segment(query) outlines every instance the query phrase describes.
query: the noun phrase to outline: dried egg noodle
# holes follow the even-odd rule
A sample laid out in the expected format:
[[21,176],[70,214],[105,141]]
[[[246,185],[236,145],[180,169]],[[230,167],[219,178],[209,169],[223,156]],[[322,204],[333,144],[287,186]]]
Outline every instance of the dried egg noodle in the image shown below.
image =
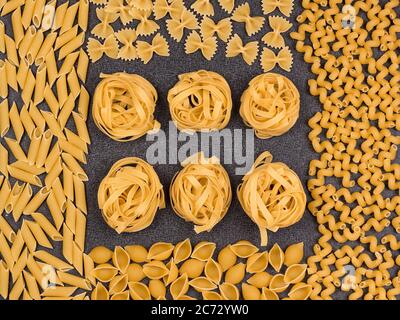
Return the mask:
[[187,73],[179,75],[179,81],[168,93],[168,100],[171,116],[179,130],[192,130],[196,131],[205,130],[220,130],[226,127],[230,119],[232,108],[232,102],[231,91],[229,85],[221,75],[210,71],[200,70],[195,72]]
[[287,77],[273,73],[267,73],[255,77],[249,84],[249,86],[243,94],[241,100],[240,114],[246,124],[254,129],[257,136],[262,139],[267,139],[275,136],[279,136],[287,132],[296,122],[299,116],[300,104],[300,95],[295,85]]
[[282,228],[290,226],[299,221],[304,213],[306,202],[306,197],[301,182],[295,172],[293,171],[283,163],[277,162],[273,163],[271,154],[266,151],[257,158],[251,170],[244,177],[237,191],[237,195],[243,209],[250,218],[258,225],[261,235],[261,245],[266,246],[268,241],[267,234],[267,229],[275,232]]
[[231,202],[232,196],[230,181],[227,173],[216,158],[205,159],[203,154],[199,153],[189,158],[182,164],[184,167],[180,172],[175,175],[170,186],[170,192],[171,204],[175,212],[182,218],[195,224],[194,230],[198,233],[211,230],[226,214]]
[[123,159],[115,163],[101,183],[98,192],[98,204],[104,218],[108,225],[113,228],[119,233],[126,232],[136,232],[146,228],[151,224],[159,208],[161,209],[165,207],[163,188],[155,171],[148,163],[138,158],[133,157]]
[[144,135],[149,131],[160,127],[159,123],[155,120],[153,114],[155,109],[157,98],[157,92],[150,82],[136,74],[118,73],[108,75],[101,74],[102,81],[97,86],[94,95],[92,112],[94,121],[96,125],[101,131],[114,140],[123,142],[135,140]]

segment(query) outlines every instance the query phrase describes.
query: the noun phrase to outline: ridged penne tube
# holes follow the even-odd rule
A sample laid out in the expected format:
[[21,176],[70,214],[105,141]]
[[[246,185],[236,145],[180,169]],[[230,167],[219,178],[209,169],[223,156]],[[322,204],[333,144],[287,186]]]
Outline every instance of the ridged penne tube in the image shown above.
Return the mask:
[[[11,253],[14,260],[15,261],[17,261],[21,254],[23,249],[24,249],[24,241],[22,235],[21,230],[19,230],[12,244],[11,249]],[[15,277],[12,279],[16,279]]]
[[60,208],[62,212],[65,212],[66,208],[66,204],[67,200],[65,195],[63,189],[61,182],[59,178],[56,178],[53,182],[51,188],[52,188],[52,192],[54,195],[57,202],[58,207]]
[[43,14],[45,5],[46,4],[46,0],[36,0],[35,3],[35,4],[32,17],[32,23],[36,26],[34,27],[39,28],[42,21]]
[[57,117],[58,122],[61,129],[63,130],[75,106],[75,99],[71,92],[71,94],[68,97],[63,106],[60,112]]
[[91,142],[86,122],[83,117],[79,114],[75,112],[72,112],[73,117],[76,129],[77,129],[78,135],[80,138],[88,144],[92,143]]
[[73,234],[66,224],[63,224],[62,237],[62,253],[65,259],[71,264],[73,264]]
[[69,6],[65,13],[59,34],[62,34],[67,31],[71,29],[71,28],[74,24],[75,18],[77,14],[77,12],[79,8],[79,2],[78,2],[74,4],[70,6]]
[[39,245],[46,248],[53,249],[53,247],[51,243],[49,241],[46,235],[42,229],[37,223],[32,221],[28,221],[27,224],[29,228],[29,229]]
[[91,290],[92,288],[91,284],[90,283],[87,279],[73,275],[69,273],[58,271],[57,272],[58,277],[62,283],[72,286],[80,288],[84,290]]
[[19,66],[19,62],[18,55],[15,42],[12,38],[7,35],[5,35],[4,40],[5,38],[5,43],[7,59],[8,60],[16,66]]
[[59,140],[58,142],[60,149],[66,153],[70,154],[72,156],[77,160],[85,164],[87,163],[85,152],[80,149],[71,143],[65,140]]
[[11,192],[11,185],[8,179],[6,179],[2,185],[0,191],[0,212],[3,213],[4,208],[5,210],[7,199],[8,199]]
[[4,218],[3,216],[0,216],[0,230],[4,235],[7,239],[8,241],[12,243],[14,240],[16,236],[15,232],[10,225]]
[[35,164],[37,156],[39,150],[42,137],[42,134],[38,128],[35,128],[32,135],[31,140],[28,151],[27,158],[29,164],[31,165]]
[[[41,113],[46,122],[47,126],[48,124],[49,129],[53,135],[60,139],[66,139],[66,138],[62,130],[53,113],[44,111],[41,111]],[[59,139],[58,144],[60,144],[60,140]]]
[[[58,36],[55,43],[54,48],[55,51],[59,50],[62,47],[67,43],[76,37],[78,32],[78,26],[76,25],[61,35]],[[59,60],[61,60],[65,57],[63,57]]]
[[27,263],[27,267],[29,271],[36,280],[39,286],[44,290],[48,287],[48,282],[45,277],[43,270],[41,268],[35,260],[32,254],[31,253],[28,257]]
[[22,60],[23,58],[29,67],[30,63],[25,59],[26,57],[26,55],[34,39],[37,32],[36,28],[34,26],[30,26],[26,31],[23,38],[21,40],[18,47],[18,53]]
[[30,297],[35,300],[40,300],[41,296],[40,295],[40,291],[36,280],[32,275],[32,274],[24,270],[23,272],[23,276],[25,281],[26,289],[29,294]]
[[[8,152],[6,148],[4,148],[0,143],[0,173],[4,175],[6,177],[8,177],[8,168],[7,170],[8,164]],[[0,206],[1,208],[1,204]]]
[[[86,50],[81,49],[79,52],[79,55],[76,70],[77,70],[77,74],[79,78],[82,82],[85,82],[87,77],[87,73],[89,64],[89,60],[88,56],[85,51]],[[81,1],[85,1],[87,0],[83,0]]]
[[29,114],[31,118],[34,123],[42,133],[43,131],[44,133],[46,124],[45,120],[42,115],[38,108],[32,103],[29,106]]
[[17,140],[16,140],[9,138],[6,137],[5,140],[7,144],[8,147],[16,159],[18,160],[27,162],[28,161],[26,156],[23,150]]
[[82,276],[83,274],[83,252],[76,243],[77,242],[73,242],[73,265],[76,271]]
[[25,186],[25,184],[20,184],[17,180],[14,184],[12,189],[5,203],[5,209],[6,213],[11,213],[15,204],[18,200]]
[[49,194],[46,200],[47,206],[48,207],[56,228],[58,230],[60,230],[62,225],[64,221],[64,216],[62,211],[57,202],[57,200],[54,194],[54,193],[53,189]]
[[79,52],[74,52],[68,55],[67,55],[58,73],[59,77],[61,75],[65,75],[71,72],[72,68],[73,68],[76,61],[79,55]]
[[83,45],[85,38],[85,34],[86,33],[82,32],[61,47],[59,53],[59,59],[62,59],[71,53],[78,49]]
[[23,212],[23,211],[29,202],[33,194],[32,187],[28,184],[26,184],[17,202],[14,204],[12,213],[13,215],[14,221],[19,221],[20,218]]
[[[42,44],[44,40],[43,30],[39,30],[36,34],[32,40],[31,44],[26,54],[26,61],[27,61],[29,65],[32,65],[33,64]],[[37,0],[39,1],[41,0]]]
[[57,286],[52,286],[43,291],[44,292],[40,295],[43,297],[61,297],[59,298],[67,297],[71,297],[73,293],[77,290],[77,287],[73,287],[67,286],[63,287]]
[[10,175],[11,176],[18,180],[34,185],[40,187],[42,187],[42,183],[39,177],[31,173],[22,170],[12,166],[8,166],[8,170]]
[[61,28],[65,14],[68,8],[69,2],[65,2],[58,6],[57,6],[53,23],[52,28],[53,31],[55,31]]
[[35,82],[35,78],[31,70],[29,70],[27,74],[27,75],[21,95],[22,99],[25,104],[29,104],[31,100],[34,90]]
[[22,236],[25,243],[31,254],[34,252],[35,252],[37,246],[37,242],[35,238],[29,228],[27,222],[26,224],[25,219],[22,224],[21,231]]
[[93,286],[96,285],[96,280],[92,274],[92,270],[95,268],[94,263],[92,259],[89,255],[85,254],[83,254],[83,258],[84,274],[86,279],[88,279]]
[[17,106],[14,102],[9,112],[9,117],[11,124],[13,130],[17,141],[20,142],[22,137],[24,133],[24,128],[21,121]]
[[40,64],[38,68],[36,74],[36,79],[34,96],[33,101],[35,105],[36,105],[42,102],[44,98],[44,94],[46,85],[46,76],[47,72],[46,65],[44,64]]
[[14,260],[12,256],[11,249],[6,239],[2,233],[0,233],[0,252],[2,256],[2,258],[5,262],[10,270],[11,270],[14,264]]
[[[45,86],[43,97],[51,112],[51,114],[52,114],[56,117],[58,116],[59,108],[60,108],[58,102],[58,101],[50,86],[48,85]],[[45,111],[41,111],[43,115],[47,113],[43,112]]]
[[29,214],[33,213],[40,207],[47,197],[50,192],[50,189],[46,187],[43,187],[36,193],[26,206],[23,211],[25,214]]
[[4,40],[5,34],[5,26],[3,21],[1,21],[0,24],[0,51],[1,53],[5,53],[6,48],[5,47],[5,38]]
[[8,85],[15,91],[18,91],[17,74],[16,66],[11,63],[7,60],[6,59],[5,66],[7,81]]
[[70,171],[64,163],[63,166],[63,191],[64,195],[71,201],[74,201],[74,195],[73,178],[73,174],[71,170]]
[[46,172],[50,172],[56,162],[59,158],[61,154],[61,151],[57,142],[56,142],[51,150],[48,154],[44,164],[45,170]]
[[64,239],[61,235],[57,230],[45,216],[40,213],[31,213],[32,218],[37,222],[45,233],[54,241],[61,241]]
[[52,140],[53,136],[52,132],[50,130],[46,130],[42,135],[39,147],[35,161],[36,166],[40,168],[44,166],[47,157]]
[[88,92],[85,88],[84,86],[81,86],[80,94],[78,104],[78,108],[77,108],[79,113],[86,122],[88,114],[89,110],[89,106],[90,96]]
[[86,228],[86,216],[78,209],[76,209],[76,213],[75,226],[76,224],[75,231],[75,241],[77,246],[83,251],[85,248]]
[[49,53],[53,46],[55,42],[57,37],[57,33],[53,32],[51,32],[45,36],[44,40],[40,48],[40,49],[35,58],[35,66],[39,66],[45,63],[47,54]]
[[51,87],[52,86],[58,76],[58,71],[57,64],[55,59],[55,55],[53,49],[50,49],[48,53],[46,54],[45,59],[46,71],[47,69],[48,83]]
[[74,67],[69,74],[68,73],[67,80],[68,86],[72,96],[75,98],[76,98],[79,96],[81,88],[81,85],[80,85],[78,76]]
[[87,214],[87,209],[86,196],[85,185],[78,177],[74,175],[73,177],[74,185],[74,191],[75,201],[77,208],[81,210],[83,213]]
[[[9,114],[8,99],[6,99],[1,102],[0,103],[0,111],[2,115],[3,115],[0,120],[0,137],[4,137],[8,131],[10,127],[10,120],[8,114]],[[0,69],[1,67],[1,60],[0,62]],[[4,79],[4,77],[1,78]],[[1,87],[0,89],[1,91]]]
[[11,300],[19,300],[24,290],[25,284],[22,276],[20,276],[15,282],[12,287],[9,293],[8,299]]
[[[8,94],[8,87],[7,78],[6,67],[6,63],[2,60],[0,60],[0,75],[2,79],[6,79],[0,83],[0,97],[4,99],[5,98],[7,98]],[[8,115],[8,112],[7,113]]]
[[37,259],[52,266],[58,270],[65,271],[63,272],[68,271],[72,269],[72,266],[60,259],[45,251],[41,250],[40,250],[33,253],[33,256]]

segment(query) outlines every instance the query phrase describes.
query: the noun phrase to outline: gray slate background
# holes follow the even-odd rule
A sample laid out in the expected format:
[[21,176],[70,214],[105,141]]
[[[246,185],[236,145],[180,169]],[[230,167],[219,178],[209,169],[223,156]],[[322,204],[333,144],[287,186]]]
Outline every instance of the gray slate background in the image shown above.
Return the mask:
[[[121,158],[132,156],[144,157],[151,142],[147,142],[145,137],[135,141],[126,143],[115,142],[101,133],[90,118],[89,125],[92,141],[86,169],[90,180],[87,186],[87,197],[89,210],[87,232],[87,251],[98,245],[112,246],[139,243],[148,246],[157,241],[167,241],[175,243],[188,237],[195,243],[204,240],[217,242],[218,247],[244,239],[249,240],[258,245],[260,241],[258,229],[243,211],[236,197],[236,189],[242,177],[234,174],[236,168],[232,165],[224,165],[230,176],[234,194],[232,204],[225,218],[209,233],[194,234],[192,223],[187,223],[174,213],[169,203],[168,191],[171,179],[177,171],[181,169],[180,165],[156,165],[155,169],[159,176],[166,193],[167,208],[158,212],[152,226],[140,232],[119,235],[104,222],[97,204],[97,190],[101,181],[113,164]],[[233,112],[228,128],[246,128],[239,114],[240,97],[251,79],[263,72],[258,60],[250,67],[240,57],[225,59],[225,45],[220,39],[217,54],[211,62],[205,60],[199,52],[187,56],[184,51],[184,42],[176,43],[168,36],[164,20],[161,24],[161,33],[167,38],[170,45],[171,56],[166,58],[156,56],[145,66],[138,60],[131,62],[125,62],[104,57],[99,61],[90,65],[88,79],[86,86],[91,94],[93,94],[101,72],[110,73],[123,71],[138,74],[149,80],[157,89],[159,96],[155,116],[163,128],[167,128],[170,117],[167,101],[168,90],[176,83],[178,74],[203,69],[214,71],[224,76],[230,85],[233,97]],[[267,150],[272,153],[275,161],[285,162],[299,175],[306,190],[309,161],[316,157],[307,136],[310,130],[307,124],[308,119],[322,108],[318,100],[308,93],[307,81],[312,75],[307,64],[302,60],[302,55],[296,52],[294,43],[287,32],[285,36],[285,41],[292,51],[294,59],[292,72],[288,73],[277,67],[272,71],[285,75],[295,83],[301,93],[301,108],[300,117],[294,127],[285,135],[268,140],[255,139],[255,156]],[[294,226],[280,230],[276,233],[269,232],[269,249],[276,241],[284,248],[290,244],[301,241],[305,242],[305,252],[307,256],[311,254],[312,247],[318,238],[317,223],[307,210],[302,220]],[[260,40],[265,33],[271,31],[267,18],[263,28],[257,35],[250,38],[245,34],[244,25],[234,22],[234,32],[239,34],[245,43],[251,40]],[[295,7],[290,19],[293,24],[291,31],[297,29],[296,16],[302,12],[300,2],[295,0]],[[252,8],[252,15],[262,15],[260,1],[249,1]],[[215,4],[216,13],[214,21],[228,16]],[[95,10],[92,4],[90,28],[94,27],[98,21],[95,17]],[[272,15],[281,15],[277,9]],[[237,4],[244,3],[244,0],[236,0]]]

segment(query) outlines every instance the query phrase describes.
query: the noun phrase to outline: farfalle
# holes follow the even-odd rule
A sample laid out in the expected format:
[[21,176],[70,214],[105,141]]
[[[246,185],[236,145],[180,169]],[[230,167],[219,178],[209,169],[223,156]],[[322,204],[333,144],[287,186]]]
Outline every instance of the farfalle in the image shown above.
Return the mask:
[[140,21],[136,28],[136,31],[137,35],[147,36],[151,35],[157,31],[160,27],[156,22],[150,19],[149,18],[152,12],[150,9],[150,11],[146,10],[140,10],[134,7],[130,9],[130,13],[134,19],[138,20]]
[[119,50],[118,54],[118,58],[124,60],[129,61],[134,60],[138,57],[137,55],[137,51],[134,45],[134,41],[135,42],[137,38],[136,29],[127,28],[121,30],[115,34],[117,39],[122,45],[122,46]]
[[186,9],[184,9],[178,18],[174,17],[171,18],[173,19],[167,19],[166,24],[168,32],[172,38],[178,42],[182,40],[184,32],[184,28],[185,29],[193,30],[198,28],[198,22],[195,15],[190,11]]
[[227,42],[232,32],[232,24],[229,17],[221,20],[216,24],[211,18],[205,17],[204,17],[201,23],[200,28],[203,38],[213,37],[216,33],[220,39],[225,42]]
[[144,41],[137,41],[137,51],[138,57],[142,60],[144,64],[147,64],[152,58],[154,54],[156,54],[160,56],[169,56],[169,46],[167,41],[164,37],[159,34],[156,34],[153,39],[151,43],[148,43]]
[[266,33],[262,39],[263,42],[273,48],[283,48],[285,45],[285,41],[281,33],[287,32],[292,26],[292,24],[286,19],[282,17],[278,16],[270,16],[269,19],[269,23],[273,31]]
[[106,39],[103,44],[97,40],[93,38],[89,38],[88,41],[87,45],[87,49],[89,57],[92,62],[95,62],[100,59],[103,55],[104,54],[111,58],[115,59],[118,57],[118,53],[119,49],[118,42],[115,36],[113,34],[106,38]]
[[267,15],[272,12],[278,8],[281,13],[288,17],[290,16],[293,9],[293,0],[262,0],[262,9],[264,14]]
[[92,30],[91,33],[97,37],[103,39],[104,39],[114,34],[114,31],[111,25],[111,23],[115,22],[118,18],[118,13],[106,11],[105,8],[97,8],[96,11],[97,18],[100,20],[100,23],[95,26]]
[[233,13],[232,17],[231,18],[233,21],[245,23],[245,28],[248,35],[249,36],[251,36],[255,34],[260,31],[264,24],[265,20],[265,18],[260,16],[255,16],[253,17],[251,16],[250,7],[249,3],[245,3],[237,7],[237,8]]
[[277,55],[271,50],[267,48],[264,48],[261,57],[261,65],[263,69],[264,72],[267,72],[273,69],[276,65],[277,64],[284,70],[288,72],[290,72],[292,67],[293,59],[292,53],[288,47],[284,47]]
[[185,8],[184,3],[183,5],[183,0],[171,0],[173,1],[165,0],[155,0],[153,8],[154,17],[157,20],[164,18],[168,13],[171,18],[174,18],[179,19],[180,15]]
[[122,24],[125,25],[129,23],[133,20],[133,18],[130,12],[130,7],[126,4],[124,0],[109,0],[109,1],[105,8],[106,11],[117,15],[121,21]]
[[210,0],[196,0],[191,6],[191,8],[199,14],[205,16],[213,16],[214,14],[214,8]]
[[230,58],[231,57],[235,57],[241,54],[243,58],[248,65],[252,65],[256,59],[258,55],[258,50],[259,48],[258,41],[256,41],[250,42],[243,46],[243,42],[239,35],[235,34],[229,42],[228,41],[226,52],[226,57]]
[[210,37],[202,39],[199,33],[195,31],[192,31],[189,35],[186,40],[185,46],[185,50],[186,54],[190,54],[194,53],[199,50],[200,50],[202,54],[207,60],[211,60],[215,54],[217,50],[217,41],[216,37]]
[[136,8],[140,10],[150,11],[153,9],[153,5],[152,0],[131,0],[129,1],[128,1],[131,6]]
[[218,0],[218,2],[222,9],[229,13],[232,13],[233,10],[235,5],[235,0]]

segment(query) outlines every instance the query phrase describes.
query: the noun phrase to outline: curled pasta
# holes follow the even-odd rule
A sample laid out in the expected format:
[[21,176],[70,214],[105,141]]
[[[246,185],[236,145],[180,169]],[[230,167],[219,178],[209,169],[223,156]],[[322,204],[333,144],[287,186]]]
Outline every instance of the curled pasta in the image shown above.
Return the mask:
[[126,232],[136,232],[147,228],[152,222],[158,209],[161,209],[165,207],[163,188],[155,171],[149,164],[138,158],[132,157],[123,159],[115,163],[101,183],[98,192],[98,204],[106,223],[113,228],[119,233]]
[[272,163],[272,155],[268,152],[263,152],[256,160],[250,172],[245,175],[240,185],[238,186],[237,195],[243,209],[250,218],[258,225],[261,235],[261,245],[266,246],[268,241],[267,234],[267,229],[275,232],[282,228],[290,226],[294,224],[300,220],[304,213],[306,202],[306,196],[301,182],[296,173],[289,168],[286,164],[278,162]]
[[179,81],[168,93],[168,101],[172,119],[180,130],[193,130],[197,131],[206,129],[213,130],[219,130],[225,128],[230,119],[232,108],[232,102],[231,91],[229,85],[221,75],[210,71],[200,70],[195,72],[187,73],[179,75]]
[[286,133],[296,122],[299,116],[300,106],[300,97],[299,92],[293,82],[284,76],[273,73],[267,73],[255,77],[249,84],[249,86],[243,94],[241,98],[240,114],[246,124],[254,129],[258,138],[266,139]]
[[150,82],[140,76],[135,74],[120,73],[110,74],[111,75],[101,74],[102,80],[96,88],[93,100],[93,105],[92,112],[94,121],[96,125],[101,131],[114,140],[122,142],[135,140],[144,135],[149,131],[160,127],[159,123],[155,120],[153,114],[155,109],[157,98],[157,92]]
[[194,230],[198,233],[211,230],[226,214],[231,202],[232,196],[231,187],[228,174],[216,158],[208,159],[204,158],[203,152],[188,158],[182,165],[185,167],[174,177],[170,187],[170,192],[171,204],[175,212],[182,218],[195,224]]

